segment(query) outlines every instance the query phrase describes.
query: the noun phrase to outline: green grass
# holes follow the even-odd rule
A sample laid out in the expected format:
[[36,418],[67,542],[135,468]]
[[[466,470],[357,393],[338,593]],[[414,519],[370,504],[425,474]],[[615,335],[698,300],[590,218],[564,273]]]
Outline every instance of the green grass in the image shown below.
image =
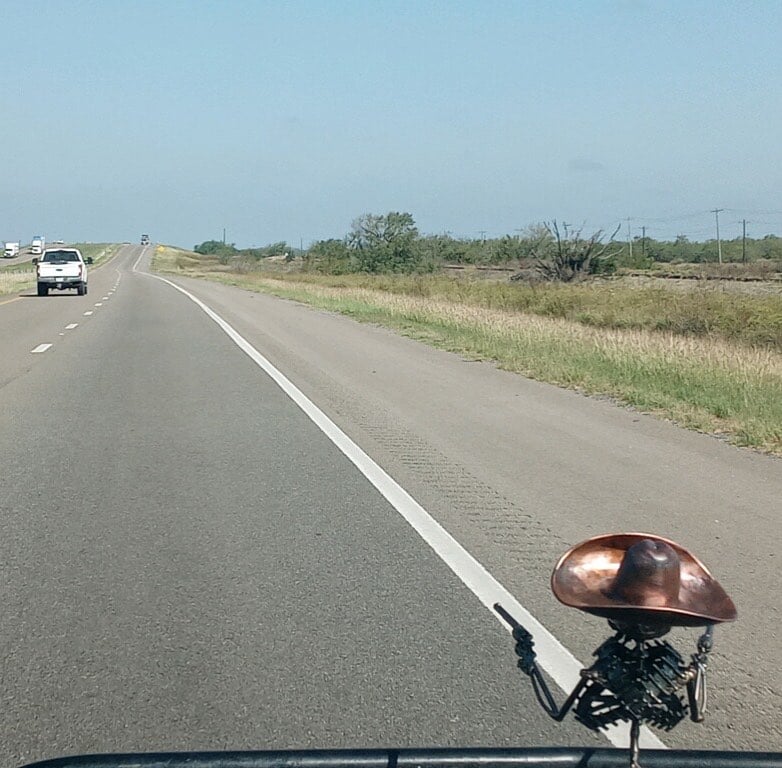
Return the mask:
[[85,259],[93,257],[93,268],[109,260],[119,249],[122,245],[113,243],[76,243],[71,246],[79,249]]
[[[382,324],[414,338],[472,358],[493,361],[500,367],[543,381],[597,395],[604,395],[691,428],[724,436],[736,444],[782,454],[782,356],[779,351],[779,329],[772,323],[780,298],[739,297],[715,292],[711,295],[616,287],[612,285],[531,287],[437,277],[388,277],[239,274],[213,270],[213,265],[190,254],[168,250],[157,254],[155,268],[201,277],[277,295],[348,315],[360,321]],[[744,324],[751,327],[767,315],[772,318],[769,336],[740,332],[740,323],[726,321],[742,307]]]
[[0,274],[12,274],[27,273],[34,270],[30,262],[17,264],[4,264],[0,263]]

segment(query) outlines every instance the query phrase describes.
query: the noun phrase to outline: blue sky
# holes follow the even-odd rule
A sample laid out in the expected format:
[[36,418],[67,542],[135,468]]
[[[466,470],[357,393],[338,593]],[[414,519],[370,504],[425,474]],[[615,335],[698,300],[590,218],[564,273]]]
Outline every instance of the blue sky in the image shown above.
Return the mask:
[[582,2],[464,2],[168,0],[0,0],[0,93],[4,94],[0,138],[0,238],[28,240],[40,231],[51,239],[134,240],[147,231],[155,240],[187,246],[223,235],[240,246],[343,236],[360,213],[409,210],[423,232],[450,232],[457,236],[500,235],[552,218],[609,229],[630,216],[632,233],[671,238],[681,231],[696,240],[713,236],[715,206],[724,238],[739,235],[744,217],[751,235],[782,232],[782,7],[778,2],[649,2],[625,0]]

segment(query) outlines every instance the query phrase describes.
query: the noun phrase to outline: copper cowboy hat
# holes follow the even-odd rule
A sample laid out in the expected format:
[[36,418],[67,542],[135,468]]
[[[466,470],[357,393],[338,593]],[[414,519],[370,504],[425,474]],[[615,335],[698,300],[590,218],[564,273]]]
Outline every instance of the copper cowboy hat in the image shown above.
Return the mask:
[[563,555],[552,573],[551,584],[554,594],[562,603],[605,618],[623,621],[656,621],[670,625],[696,626],[735,620],[737,613],[732,600],[700,561],[685,548],[668,539],[645,533],[621,533],[597,536],[578,544]]

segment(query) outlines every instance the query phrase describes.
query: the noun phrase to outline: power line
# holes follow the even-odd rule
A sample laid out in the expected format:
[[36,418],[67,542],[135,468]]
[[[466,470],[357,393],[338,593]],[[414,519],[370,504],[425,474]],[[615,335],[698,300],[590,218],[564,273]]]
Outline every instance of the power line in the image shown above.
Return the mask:
[[639,217],[641,220],[661,223],[665,223],[695,218],[706,215],[709,211],[699,211],[692,213],[684,214],[676,216],[664,217]]
[[761,210],[739,209],[723,209],[735,213],[754,215],[778,215],[782,216],[782,211],[776,210]]

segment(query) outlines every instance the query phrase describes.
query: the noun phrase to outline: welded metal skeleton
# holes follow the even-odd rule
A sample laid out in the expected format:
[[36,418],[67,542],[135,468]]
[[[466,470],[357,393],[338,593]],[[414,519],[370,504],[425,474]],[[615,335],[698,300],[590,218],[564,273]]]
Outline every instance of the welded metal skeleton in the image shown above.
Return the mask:
[[[692,721],[702,722],[706,711],[706,672],[708,655],[713,646],[713,624],[736,619],[735,605],[705,568],[690,552],[670,541],[645,534],[619,534],[594,538],[573,548],[561,558],[552,576],[552,589],[560,602],[606,618],[615,634],[597,648],[593,665],[580,671],[580,679],[560,708],[539,668],[532,635],[499,604],[493,607],[511,627],[520,670],[530,677],[538,701],[550,717],[561,722],[572,709],[577,720],[594,731],[622,722],[630,723],[630,766],[639,768],[639,728],[644,723],[667,731],[677,726],[688,712]],[[689,663],[667,642],[660,639],[674,626],[706,626]]]

